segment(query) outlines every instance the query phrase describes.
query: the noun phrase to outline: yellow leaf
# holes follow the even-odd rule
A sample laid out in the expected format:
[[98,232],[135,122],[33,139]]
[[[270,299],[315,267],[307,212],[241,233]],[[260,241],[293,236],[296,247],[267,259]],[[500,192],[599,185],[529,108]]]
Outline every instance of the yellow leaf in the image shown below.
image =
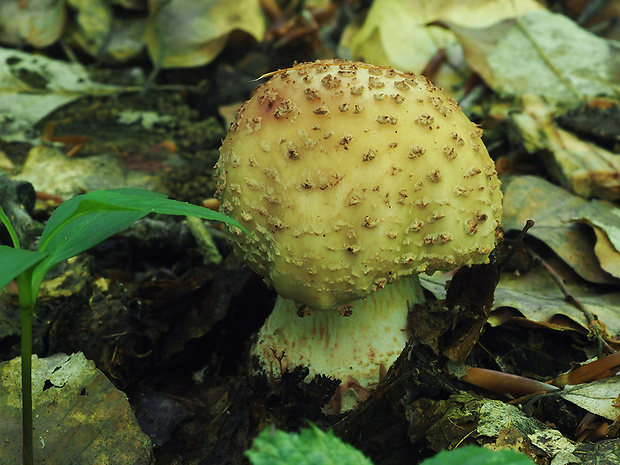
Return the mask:
[[352,39],[351,47],[354,58],[361,59],[379,65],[387,65],[417,73],[421,72],[439,49],[459,46],[452,31],[428,24],[438,21],[446,21],[463,26],[475,28],[483,27],[542,7],[533,0],[515,2],[510,0],[448,0],[440,1],[418,0],[375,0],[363,26]]
[[205,0],[200,2],[193,0],[149,0],[150,12],[147,24],[146,39],[148,50],[154,64],[162,68],[199,66],[211,62],[223,49],[231,32],[235,30],[241,30],[251,35],[257,40],[261,40],[265,32],[265,21],[260,8],[260,0]]

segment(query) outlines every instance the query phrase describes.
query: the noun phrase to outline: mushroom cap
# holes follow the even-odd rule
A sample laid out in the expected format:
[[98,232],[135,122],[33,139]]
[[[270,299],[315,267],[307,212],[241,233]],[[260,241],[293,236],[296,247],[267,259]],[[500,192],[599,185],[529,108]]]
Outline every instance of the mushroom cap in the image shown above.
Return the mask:
[[495,167],[481,139],[482,131],[463,114],[458,104],[424,77],[363,63],[331,59],[302,64],[272,73],[269,81],[259,86],[238,112],[221,148],[216,170],[221,211],[245,225],[251,235],[231,226],[233,247],[283,297],[317,310],[334,309],[365,296],[402,276],[487,262],[499,234],[502,196]]

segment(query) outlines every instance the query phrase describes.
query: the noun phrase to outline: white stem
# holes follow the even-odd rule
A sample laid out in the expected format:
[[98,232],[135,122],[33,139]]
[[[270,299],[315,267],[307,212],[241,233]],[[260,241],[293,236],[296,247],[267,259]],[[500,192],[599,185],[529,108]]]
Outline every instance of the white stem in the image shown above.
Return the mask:
[[[407,317],[409,311],[415,303],[424,301],[423,293],[417,275],[404,277],[363,299],[353,302],[352,315],[344,317],[335,311],[315,312],[302,318],[297,315],[297,307],[293,301],[278,297],[274,310],[259,332],[257,341],[251,352],[258,358],[260,369],[269,376],[280,377],[280,370],[302,365],[310,369],[309,381],[317,374],[324,374],[342,380],[344,384],[354,381],[362,388],[373,388],[400,353],[408,340]],[[284,352],[285,357],[279,360]]]

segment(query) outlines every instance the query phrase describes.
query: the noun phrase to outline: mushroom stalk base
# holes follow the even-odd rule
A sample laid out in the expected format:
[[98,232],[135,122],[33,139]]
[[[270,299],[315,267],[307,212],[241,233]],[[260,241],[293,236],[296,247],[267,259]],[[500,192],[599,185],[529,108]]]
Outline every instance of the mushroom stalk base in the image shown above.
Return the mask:
[[298,317],[297,306],[293,301],[278,296],[274,309],[259,332],[257,341],[252,348],[252,355],[257,357],[259,370],[271,377],[278,378],[282,371],[300,365],[310,368],[310,375],[306,378],[309,382],[315,375],[322,374],[341,380],[342,406],[344,410],[352,408],[359,400],[363,400],[378,383],[398,356],[408,341],[407,316],[414,304],[425,301],[417,274],[402,278],[365,298],[352,303],[352,316],[343,316],[335,311],[316,312],[304,317]]

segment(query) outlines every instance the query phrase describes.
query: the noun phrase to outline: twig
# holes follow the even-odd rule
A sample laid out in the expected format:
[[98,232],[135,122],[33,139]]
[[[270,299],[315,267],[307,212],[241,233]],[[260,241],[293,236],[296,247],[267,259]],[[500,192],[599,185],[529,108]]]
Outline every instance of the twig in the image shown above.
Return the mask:
[[498,263],[498,266],[501,270],[507,262],[513,257],[517,249],[516,245],[522,242],[524,238],[527,233],[535,224],[534,220],[528,219],[525,224],[523,228],[519,233],[515,240],[514,239],[514,244],[509,251],[502,259],[500,263]]
[[613,353],[617,352],[604,339],[599,330],[602,324],[596,315],[591,312],[577,299],[568,291],[561,276],[542,258],[537,254],[531,250],[527,249],[528,254],[531,256],[534,262],[540,265],[547,271],[563,294],[564,296],[564,300],[582,312],[587,321],[591,337],[596,337],[599,344],[599,348],[602,347],[609,353]]

